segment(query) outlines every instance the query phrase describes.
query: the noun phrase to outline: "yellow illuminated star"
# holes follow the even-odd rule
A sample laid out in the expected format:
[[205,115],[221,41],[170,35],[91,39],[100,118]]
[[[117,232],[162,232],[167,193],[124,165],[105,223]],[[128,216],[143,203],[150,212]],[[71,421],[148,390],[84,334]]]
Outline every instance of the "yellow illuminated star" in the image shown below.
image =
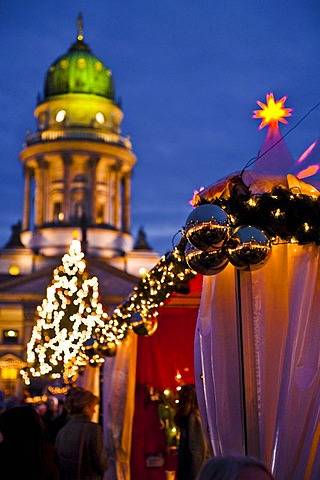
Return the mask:
[[252,113],[254,113],[253,118],[261,118],[262,120],[259,129],[261,129],[267,125],[274,129],[278,128],[278,122],[284,123],[288,123],[284,117],[291,116],[292,108],[285,108],[284,104],[287,98],[286,96],[277,101],[275,101],[273,93],[271,93],[266,95],[266,104],[259,101],[256,102],[260,106],[261,110],[256,110]]

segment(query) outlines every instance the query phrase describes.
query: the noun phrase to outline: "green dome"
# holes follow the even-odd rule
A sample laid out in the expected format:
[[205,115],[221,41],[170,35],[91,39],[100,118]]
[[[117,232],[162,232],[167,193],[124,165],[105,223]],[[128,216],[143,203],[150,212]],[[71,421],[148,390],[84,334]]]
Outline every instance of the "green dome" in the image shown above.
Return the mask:
[[68,52],[60,57],[52,64],[47,73],[45,83],[44,95],[45,99],[58,95],[70,93],[82,93],[99,95],[114,101],[114,86],[111,72],[91,51],[86,43],[78,39],[70,48]]

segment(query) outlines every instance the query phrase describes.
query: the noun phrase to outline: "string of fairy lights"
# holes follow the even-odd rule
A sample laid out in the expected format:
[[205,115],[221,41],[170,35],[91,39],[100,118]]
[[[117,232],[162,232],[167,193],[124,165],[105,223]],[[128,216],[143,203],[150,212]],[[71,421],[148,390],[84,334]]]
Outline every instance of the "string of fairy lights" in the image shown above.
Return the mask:
[[111,316],[107,314],[99,300],[98,279],[95,277],[89,278],[86,272],[86,264],[80,241],[73,239],[68,253],[62,257],[62,265],[54,270],[52,283],[47,289],[47,295],[37,309],[37,317],[27,349],[27,367],[20,372],[25,383],[29,386],[31,377],[48,376],[53,379],[62,378],[65,384],[72,384],[88,363],[94,366],[103,363],[105,357],[115,355],[117,347],[127,335],[129,329],[133,329],[137,334],[150,335],[156,330],[155,318],[158,314],[158,310],[174,291],[178,291],[190,279],[197,274],[187,266],[184,255],[184,248],[186,241],[183,237],[179,243],[170,254],[162,256],[157,265],[143,277],[125,302],[117,307]]
[[158,310],[171,295],[173,292],[178,291],[184,286],[186,282],[195,276],[195,272],[189,268],[185,260],[184,251],[187,240],[183,237],[175,248],[168,255],[163,255],[154,268],[143,276],[126,301],[117,307],[112,314],[111,318],[130,324],[133,314],[139,313],[142,319],[145,320],[158,316]]

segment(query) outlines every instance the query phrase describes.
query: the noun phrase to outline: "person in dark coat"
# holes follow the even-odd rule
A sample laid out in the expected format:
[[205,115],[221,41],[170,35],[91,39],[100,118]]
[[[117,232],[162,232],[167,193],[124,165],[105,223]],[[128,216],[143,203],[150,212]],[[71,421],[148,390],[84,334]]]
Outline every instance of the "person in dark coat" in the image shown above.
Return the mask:
[[59,430],[55,443],[56,459],[60,473],[61,480],[102,480],[104,473],[108,467],[108,463],[103,442],[102,430],[100,425],[91,421],[95,408],[98,403],[98,398],[89,391],[79,388],[72,393],[68,402],[68,406],[70,417],[66,425]]
[[177,411],[175,415],[174,420],[180,431],[180,437],[178,449],[178,459],[177,480],[195,480],[204,462],[209,458],[207,446],[203,431],[197,400],[195,386],[192,384],[188,384],[181,387],[179,394],[179,401]]
[[43,440],[44,426],[39,414],[33,407],[26,405],[9,408],[0,415],[0,431],[3,439],[0,444],[0,476],[1,480],[16,480],[20,479],[29,480],[58,480],[59,476],[58,470],[54,462],[54,451]]

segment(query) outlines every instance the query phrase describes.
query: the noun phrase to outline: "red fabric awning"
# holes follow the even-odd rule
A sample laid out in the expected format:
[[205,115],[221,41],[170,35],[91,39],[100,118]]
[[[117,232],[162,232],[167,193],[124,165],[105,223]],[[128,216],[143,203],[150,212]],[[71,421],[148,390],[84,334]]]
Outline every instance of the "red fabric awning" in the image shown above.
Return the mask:
[[[175,379],[178,370],[182,376],[183,383],[194,383],[194,341],[195,329],[198,311],[198,298],[200,302],[202,279],[200,275],[190,281],[190,291],[188,295],[176,295],[165,305],[160,309],[158,319],[158,328],[152,337],[139,337],[138,345],[136,381],[135,412],[133,426],[131,461],[131,480],[165,480],[165,470],[175,469],[176,458],[167,454],[164,431],[161,426],[158,415],[158,402],[150,400],[147,387],[153,387],[157,390],[163,392],[166,387],[175,390],[179,384]],[[165,461],[164,467],[146,468],[146,457],[151,454],[162,454]],[[178,300],[179,305],[183,304],[184,297],[186,306],[172,306]],[[191,304],[189,298],[193,298]]]

